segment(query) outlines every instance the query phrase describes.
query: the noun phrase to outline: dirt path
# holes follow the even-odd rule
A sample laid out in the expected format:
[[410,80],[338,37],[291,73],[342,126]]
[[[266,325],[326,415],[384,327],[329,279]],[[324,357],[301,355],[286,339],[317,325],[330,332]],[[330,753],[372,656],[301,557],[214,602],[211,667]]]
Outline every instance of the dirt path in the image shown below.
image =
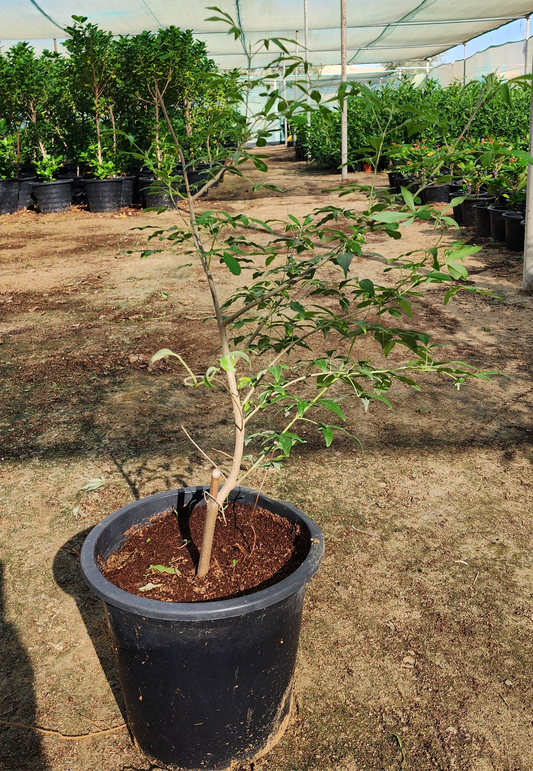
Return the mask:
[[[265,492],[291,501],[316,519],[326,534],[327,555],[323,569],[309,587],[297,677],[297,714],[281,744],[255,766],[255,771],[529,771],[533,766],[532,438],[532,299],[521,293],[521,263],[518,257],[486,242],[483,252],[470,260],[475,285],[498,293],[502,299],[464,293],[444,309],[441,290],[432,289],[416,309],[415,324],[423,323],[443,345],[442,354],[508,374],[491,383],[473,382],[458,394],[448,382],[427,380],[422,395],[397,387],[393,393],[394,410],[375,403],[367,412],[348,408],[350,428],[361,439],[363,450],[344,438],[327,451],[311,437],[280,472],[267,477]],[[136,497],[180,485],[206,482],[207,464],[179,430],[184,423],[210,452],[228,451],[232,430],[218,396],[182,387],[174,370],[161,366],[149,371],[148,357],[160,347],[176,347],[201,370],[216,347],[210,326],[200,322],[207,307],[200,269],[166,252],[141,260],[134,250],[144,246],[144,232],[128,228],[173,223],[174,214],[93,215],[80,211],[65,215],[24,214],[0,217],[0,361],[2,401],[0,459],[0,602],[5,610],[0,665],[0,720],[39,726],[69,734],[84,734],[121,725],[122,709],[102,608],[83,585],[78,568],[78,553],[86,531],[108,513]],[[125,729],[73,741],[0,724],[0,768],[4,771],[148,771],[151,765],[133,748]],[[319,204],[339,202],[335,193],[320,194],[340,180],[292,161],[290,153],[274,150],[273,182],[289,190],[285,195],[257,190],[242,180],[228,179],[202,205],[264,218],[306,213]],[[400,243],[373,237],[372,250],[388,256],[427,244],[433,235],[423,223],[408,229]],[[356,265],[360,276],[380,277],[382,262],[362,257]],[[82,486],[99,475],[106,481],[96,492],[82,493]],[[361,206],[352,196],[343,205]]]

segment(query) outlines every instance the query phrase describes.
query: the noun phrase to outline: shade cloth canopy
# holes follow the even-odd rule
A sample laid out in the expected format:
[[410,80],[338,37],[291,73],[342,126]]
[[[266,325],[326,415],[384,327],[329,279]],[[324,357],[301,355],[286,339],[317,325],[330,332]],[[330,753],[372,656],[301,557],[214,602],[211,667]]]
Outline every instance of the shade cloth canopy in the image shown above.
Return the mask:
[[[533,0],[446,0],[347,0],[347,37],[348,61],[359,64],[420,59],[434,56],[449,48],[515,19],[533,12]],[[223,23],[205,21],[213,13],[205,7],[210,4],[188,0],[15,0],[0,0],[0,40],[4,48],[19,40],[48,41],[50,49],[53,39],[65,39],[64,27],[72,23],[71,14],[88,17],[89,21],[116,35],[134,34],[173,25],[192,30],[197,38],[205,41],[210,55],[221,68],[243,67],[245,63],[241,43],[227,34],[227,27]],[[213,5],[228,13],[242,26],[247,45],[255,46],[263,37],[295,38],[298,31],[300,46],[304,41],[304,0],[211,0]],[[340,0],[308,0],[308,60],[317,65],[338,63],[340,56]],[[257,66],[265,65],[273,56],[267,52],[254,60]]]

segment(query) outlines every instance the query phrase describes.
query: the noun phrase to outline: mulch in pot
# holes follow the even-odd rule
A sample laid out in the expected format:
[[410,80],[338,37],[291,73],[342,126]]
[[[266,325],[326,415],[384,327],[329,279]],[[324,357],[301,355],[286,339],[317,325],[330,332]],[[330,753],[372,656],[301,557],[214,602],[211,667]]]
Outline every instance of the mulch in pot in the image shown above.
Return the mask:
[[226,524],[219,515],[216,526],[209,573],[202,580],[195,577],[205,518],[205,504],[197,505],[192,512],[171,510],[155,516],[145,526],[136,526],[126,533],[127,541],[101,564],[102,573],[111,583],[132,594],[170,602],[199,602],[243,596],[275,584],[296,570],[303,562],[309,550],[308,536],[302,532],[300,526],[265,509],[233,502],[225,510]]

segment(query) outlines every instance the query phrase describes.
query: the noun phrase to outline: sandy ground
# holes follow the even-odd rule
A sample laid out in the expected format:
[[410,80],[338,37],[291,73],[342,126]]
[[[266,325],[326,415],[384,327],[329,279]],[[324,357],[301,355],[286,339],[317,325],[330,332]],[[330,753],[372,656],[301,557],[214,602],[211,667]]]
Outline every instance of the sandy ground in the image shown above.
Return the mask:
[[[253,771],[401,771],[529,771],[533,768],[532,579],[532,334],[528,324],[533,301],[521,292],[521,257],[482,240],[483,251],[469,260],[475,286],[497,293],[499,298],[463,293],[444,309],[441,289],[432,289],[417,306],[414,323],[434,334],[444,355],[507,374],[491,383],[473,382],[457,393],[449,383],[427,379],[421,394],[395,386],[392,411],[382,404],[348,409],[349,427],[361,440],[363,449],[344,437],[327,450],[311,436],[280,471],[268,475],[264,492],[293,502],[317,520],[326,535],[327,554],[323,567],[308,589],[296,683],[296,713],[286,736]],[[131,228],[174,223],[175,213],[99,215],[75,211],[65,215],[22,214],[0,217],[0,353],[2,406],[0,432],[2,658],[0,662],[0,720],[48,729],[48,734],[0,724],[0,768],[6,771],[146,771],[152,767],[134,747],[124,729],[68,740],[57,734],[78,735],[111,729],[123,722],[123,710],[102,609],[82,583],[78,566],[79,549],[87,531],[108,513],[136,497],[185,484],[205,483],[208,465],[179,429],[183,423],[210,453],[229,450],[232,429],[219,395],[184,388],[173,369],[147,367],[148,357],[161,347],[179,348],[199,369],[208,364],[217,344],[211,326],[200,321],[209,307],[200,271],[187,256],[164,253],[140,260],[146,231]],[[339,202],[335,193],[320,193],[340,180],[293,161],[290,152],[275,150],[270,183],[280,184],[287,193],[254,192],[245,180],[228,179],[201,205],[264,218],[306,214],[316,206]],[[400,243],[373,235],[370,249],[387,257],[432,243],[433,234],[424,222],[407,229]],[[354,265],[358,275],[379,280],[383,262],[365,256]],[[99,475],[106,483],[95,492],[85,493],[82,486]],[[362,206],[352,195],[341,205]]]

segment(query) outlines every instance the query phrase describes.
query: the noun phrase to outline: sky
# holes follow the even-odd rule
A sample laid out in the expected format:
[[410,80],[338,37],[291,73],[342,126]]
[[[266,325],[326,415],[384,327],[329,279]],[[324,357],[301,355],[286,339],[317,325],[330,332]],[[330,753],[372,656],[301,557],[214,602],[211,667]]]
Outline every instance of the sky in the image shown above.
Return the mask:
[[[498,29],[484,34],[467,43],[466,53],[467,58],[478,52],[486,49],[491,46],[523,40],[525,35],[526,23],[525,19],[521,19],[507,24]],[[449,63],[463,58],[463,45],[459,45],[442,54],[439,58],[439,63]],[[533,25],[529,33],[533,34]]]

